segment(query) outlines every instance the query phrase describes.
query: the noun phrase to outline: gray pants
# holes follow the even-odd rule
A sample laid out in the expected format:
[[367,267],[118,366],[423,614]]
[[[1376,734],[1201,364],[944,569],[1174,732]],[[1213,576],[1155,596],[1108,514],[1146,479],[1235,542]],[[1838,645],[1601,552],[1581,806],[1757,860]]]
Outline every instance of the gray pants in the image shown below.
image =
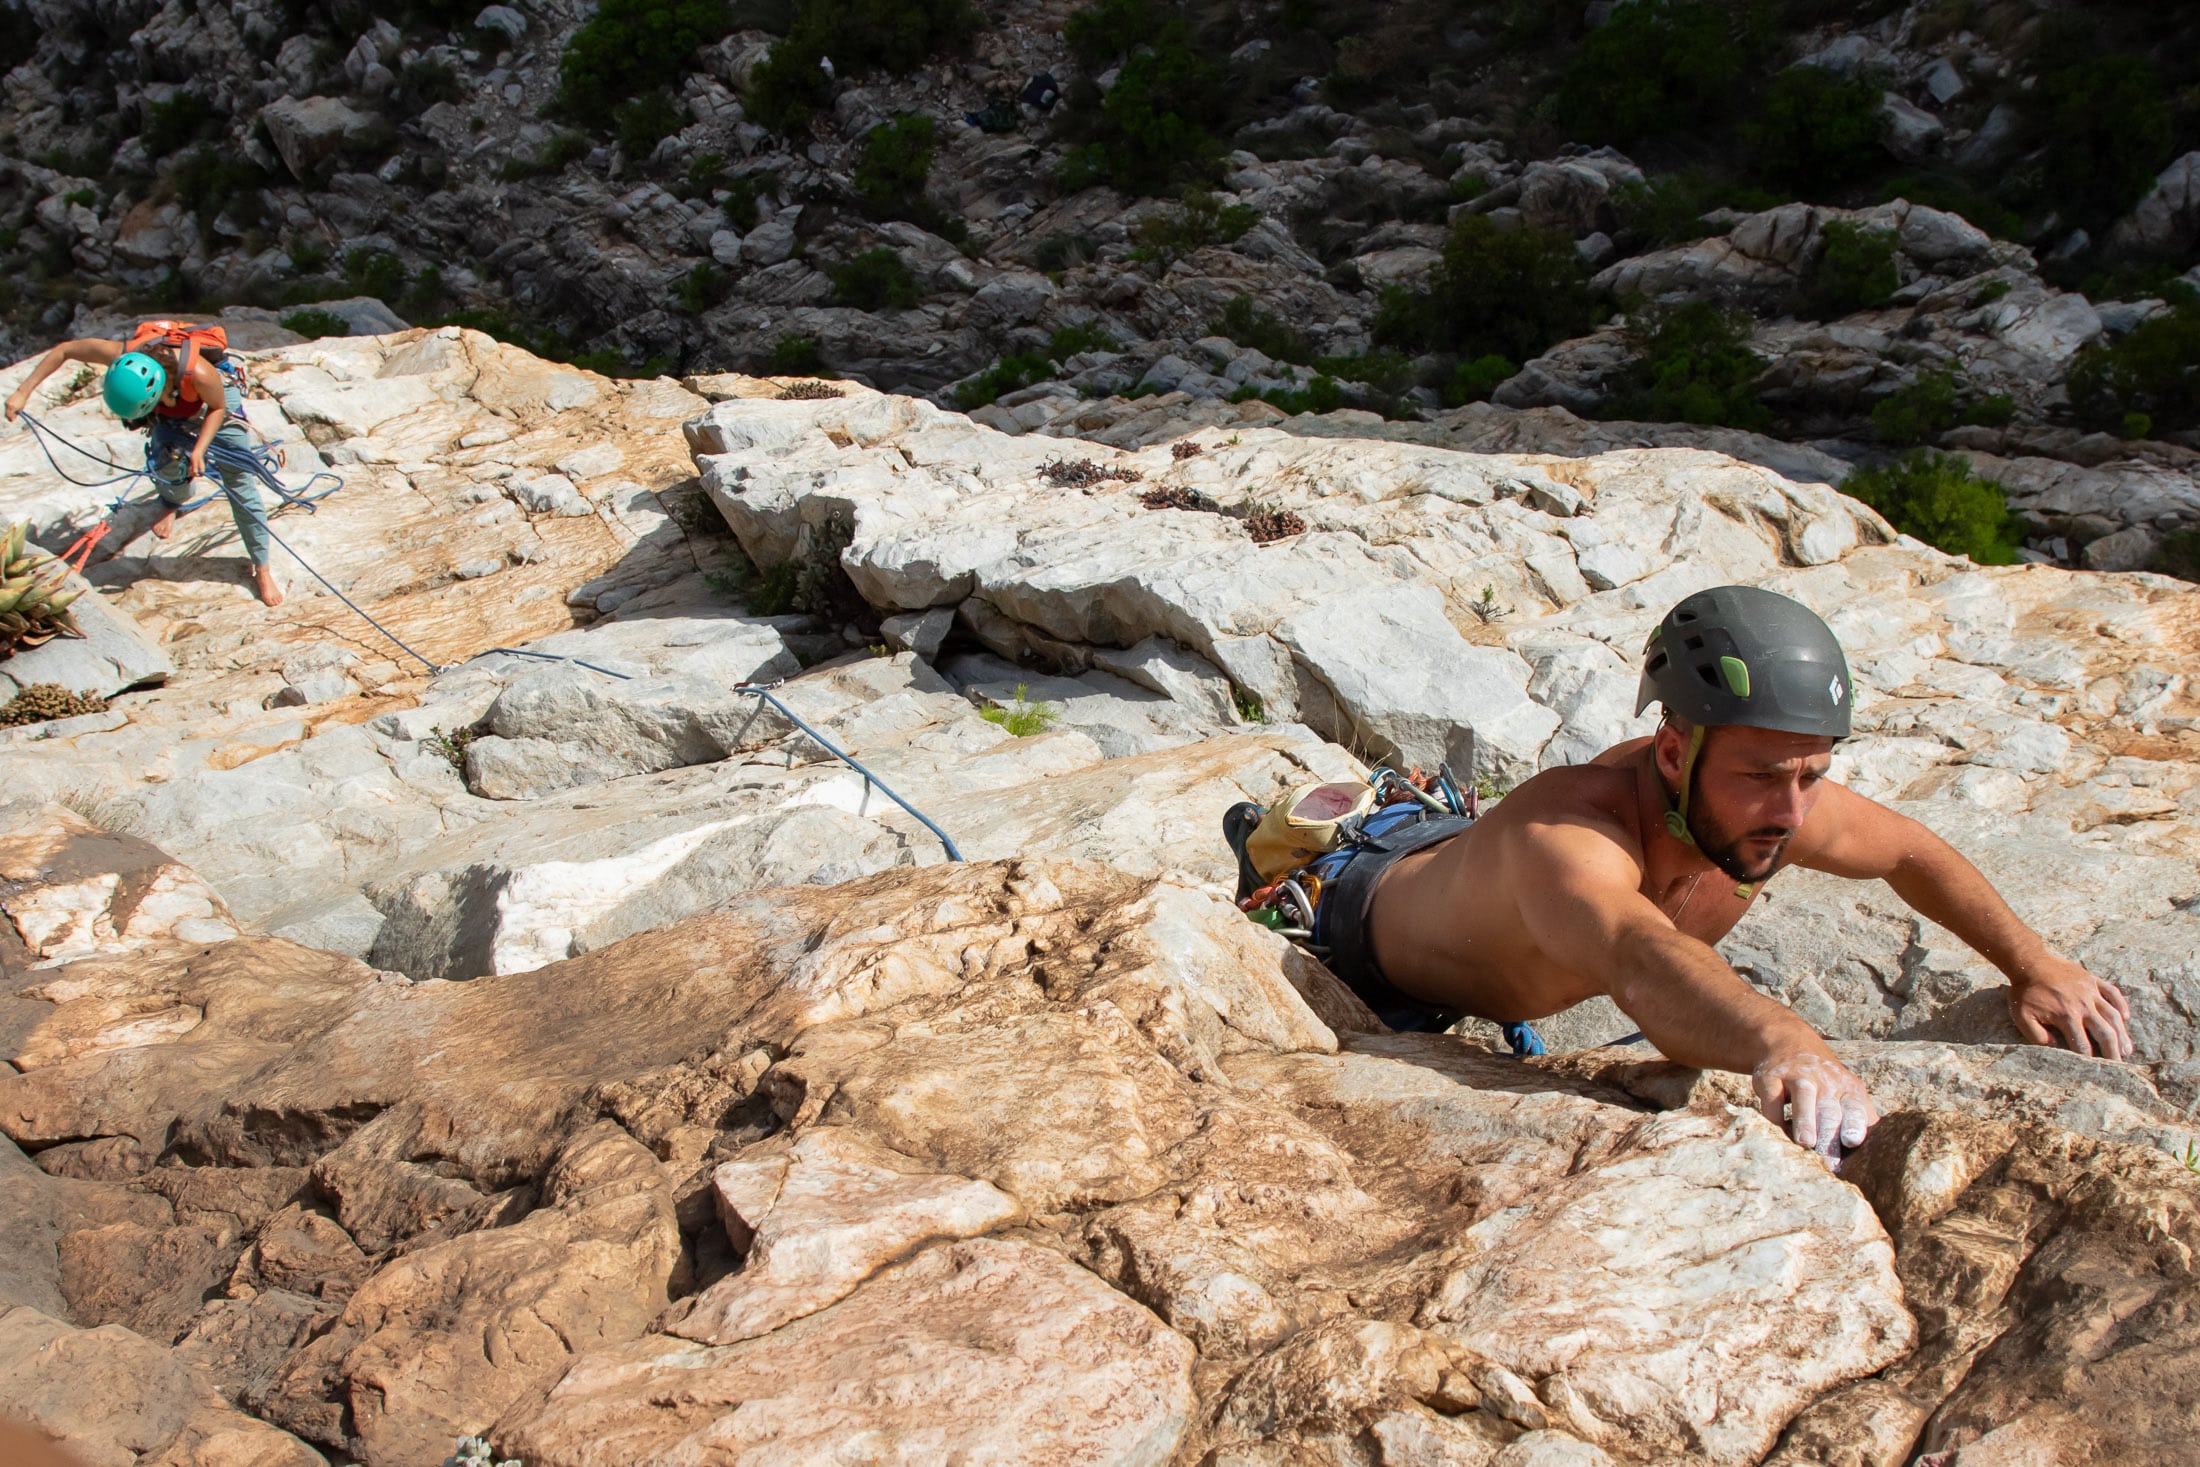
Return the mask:
[[[189,457],[196,444],[202,420],[155,416],[150,427],[150,441],[155,467],[153,477],[161,502],[177,508],[190,501]],[[214,469],[225,489],[240,540],[255,568],[269,564],[270,544],[259,486],[250,474],[231,467],[216,465]],[[212,441],[243,452],[253,447],[244,425],[242,396],[236,384],[225,379],[225,407],[230,417]]]

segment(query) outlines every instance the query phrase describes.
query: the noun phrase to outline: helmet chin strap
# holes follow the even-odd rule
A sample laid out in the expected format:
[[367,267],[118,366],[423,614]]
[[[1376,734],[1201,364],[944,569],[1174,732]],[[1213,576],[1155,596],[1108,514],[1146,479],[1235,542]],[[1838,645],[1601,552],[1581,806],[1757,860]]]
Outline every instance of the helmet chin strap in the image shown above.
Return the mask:
[[1681,766],[1677,801],[1669,805],[1664,818],[1665,828],[1672,837],[1693,848],[1696,842],[1688,823],[1688,811],[1693,774],[1705,740],[1706,728],[1700,724],[1692,727]]

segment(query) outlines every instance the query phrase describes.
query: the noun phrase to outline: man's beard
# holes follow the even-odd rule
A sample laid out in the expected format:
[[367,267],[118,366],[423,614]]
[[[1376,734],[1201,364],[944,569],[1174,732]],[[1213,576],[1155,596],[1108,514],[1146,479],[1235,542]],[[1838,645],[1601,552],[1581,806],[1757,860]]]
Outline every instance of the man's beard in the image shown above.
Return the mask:
[[[1716,867],[1739,883],[1751,884],[1763,881],[1776,871],[1794,832],[1791,828],[1772,826],[1734,835],[1716,826],[1699,809],[1690,812],[1686,822],[1700,853]],[[1766,857],[1753,865],[1741,856],[1739,848],[1743,841],[1753,838],[1777,838],[1778,843]]]

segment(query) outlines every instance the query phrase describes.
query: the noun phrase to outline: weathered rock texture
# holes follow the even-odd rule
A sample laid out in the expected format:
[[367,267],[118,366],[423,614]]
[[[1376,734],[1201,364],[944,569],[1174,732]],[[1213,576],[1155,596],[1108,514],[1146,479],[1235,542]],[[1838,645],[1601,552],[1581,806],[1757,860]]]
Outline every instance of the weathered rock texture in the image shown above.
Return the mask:
[[[415,1465],[477,1431],[530,1465],[864,1459],[1219,1464],[1883,1463],[1949,1450],[2077,1457],[2083,1426],[2113,1415],[2119,1460],[2176,1463],[2189,1413],[2191,1174],[2163,1153],[2192,1139],[2193,594],[2161,578],[1973,568],[1906,541],[1829,488],[1701,448],[1551,455],[1471,453],[1442,443],[1200,430],[1195,456],[1005,436],[922,403],[869,393],[793,402],[746,378],[714,406],[667,383],[613,386],[453,331],[285,349],[263,372],[355,485],[294,526],[319,566],[450,667],[417,677],[326,596],[259,612],[234,583],[158,577],[138,541],[95,574],[174,656],[167,685],[117,700],[118,723],[14,747],[0,839],[0,1409],[102,1463]],[[1648,625],[1687,589],[1733,578],[1782,587],[1824,609],[1852,651],[1862,706],[1841,774],[1957,839],[2047,935],[2132,992],[2140,1062],[2120,1067],[2010,1044],[1997,976],[1873,890],[1791,873],[1727,947],[1747,974],[1829,1031],[1893,1116],[1837,1178],[1750,1109],[1743,1079],[1677,1069],[1638,1045],[1518,1062],[1465,1035],[1392,1036],[1314,960],[1235,912],[1217,816],[1376,756],[1453,759],[1499,788],[1635,731],[1630,664]],[[1292,510],[1306,531],[1257,544],[1233,515],[1141,505],[1155,486]],[[60,534],[87,506],[29,469],[0,486]],[[1552,1027],[1589,1044],[1619,1015],[1591,1005]],[[880,780],[918,805],[969,858],[884,796]],[[457,573],[488,544],[507,547],[496,575]],[[750,614],[775,583],[800,609]]]

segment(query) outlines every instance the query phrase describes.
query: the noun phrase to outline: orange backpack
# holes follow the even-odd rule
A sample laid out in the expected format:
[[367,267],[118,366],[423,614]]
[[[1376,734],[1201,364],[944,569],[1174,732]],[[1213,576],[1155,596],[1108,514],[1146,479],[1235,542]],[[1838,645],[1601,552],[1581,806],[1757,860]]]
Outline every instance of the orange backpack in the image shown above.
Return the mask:
[[161,415],[173,417],[194,417],[203,405],[191,384],[190,375],[193,362],[202,355],[217,368],[223,367],[228,347],[226,329],[218,325],[197,326],[172,320],[155,320],[138,323],[126,343],[125,350],[138,352],[148,345],[156,344],[176,349],[178,357],[177,401],[173,404],[162,404],[154,410]]

